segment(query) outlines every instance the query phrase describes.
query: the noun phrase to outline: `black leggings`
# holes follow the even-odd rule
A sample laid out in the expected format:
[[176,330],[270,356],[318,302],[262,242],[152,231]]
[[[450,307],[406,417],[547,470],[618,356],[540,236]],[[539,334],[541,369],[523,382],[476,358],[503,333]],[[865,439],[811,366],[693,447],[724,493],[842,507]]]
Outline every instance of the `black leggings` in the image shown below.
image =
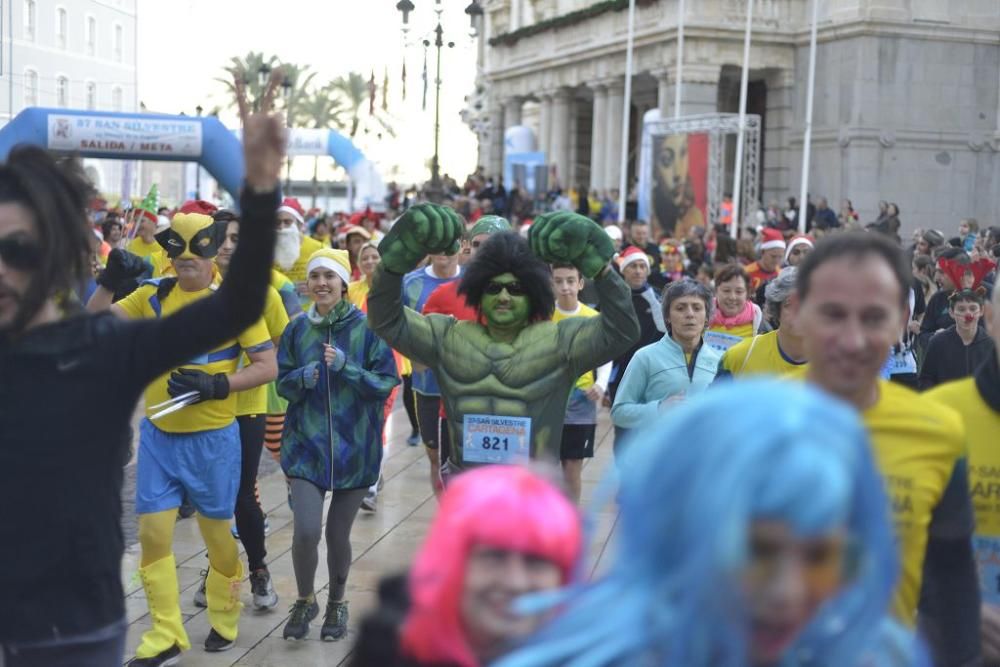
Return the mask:
[[245,549],[250,572],[266,567],[265,560],[264,514],[256,498],[255,490],[260,458],[265,438],[266,416],[262,414],[238,416],[237,420],[239,426],[241,445],[241,475],[235,510],[235,520],[240,539]]
[[448,460],[450,451],[449,447],[450,439],[446,421],[440,417],[441,405],[441,398],[437,396],[422,395],[418,391],[415,395],[419,430],[423,443],[430,448],[439,450],[439,460],[441,464]]
[[403,380],[403,400],[404,406],[411,428],[411,433],[418,433],[419,430],[416,413],[415,395],[412,389],[412,375],[407,374],[402,376]]

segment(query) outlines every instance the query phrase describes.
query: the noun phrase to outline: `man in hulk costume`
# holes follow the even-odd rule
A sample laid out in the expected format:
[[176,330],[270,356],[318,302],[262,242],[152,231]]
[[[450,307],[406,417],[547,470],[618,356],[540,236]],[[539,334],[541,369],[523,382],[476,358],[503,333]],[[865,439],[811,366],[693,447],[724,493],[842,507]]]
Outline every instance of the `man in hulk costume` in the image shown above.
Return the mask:
[[[466,267],[458,292],[480,315],[479,321],[459,321],[450,316],[419,314],[401,305],[402,278],[428,254],[456,253],[465,228],[461,217],[448,207],[422,203],[408,209],[378,246],[383,259],[374,276],[368,302],[368,325],[394,349],[434,371],[441,388],[452,445],[449,461],[442,467],[443,478],[476,463],[524,463],[530,458],[557,461],[568,394],[581,374],[610,361],[627,350],[640,335],[629,288],[608,264],[614,253],[612,241],[599,225],[576,213],[556,212],[539,216],[531,227],[528,242],[515,233],[493,233]],[[572,263],[598,289],[602,311],[598,317],[550,321],[555,302],[548,263]]]

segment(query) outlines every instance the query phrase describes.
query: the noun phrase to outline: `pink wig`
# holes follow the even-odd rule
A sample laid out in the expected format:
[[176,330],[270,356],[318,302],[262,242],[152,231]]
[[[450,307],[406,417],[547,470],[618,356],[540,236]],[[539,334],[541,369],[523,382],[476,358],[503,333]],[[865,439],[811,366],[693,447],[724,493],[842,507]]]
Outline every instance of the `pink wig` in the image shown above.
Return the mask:
[[466,639],[460,612],[467,557],[474,546],[482,545],[540,556],[561,567],[564,584],[568,581],[581,551],[582,536],[578,512],[569,500],[554,486],[531,471],[519,467],[492,465],[461,474],[447,488],[426,539],[416,557],[409,579],[411,607],[403,626],[401,642],[403,654],[423,662],[453,664],[462,667],[479,667]]

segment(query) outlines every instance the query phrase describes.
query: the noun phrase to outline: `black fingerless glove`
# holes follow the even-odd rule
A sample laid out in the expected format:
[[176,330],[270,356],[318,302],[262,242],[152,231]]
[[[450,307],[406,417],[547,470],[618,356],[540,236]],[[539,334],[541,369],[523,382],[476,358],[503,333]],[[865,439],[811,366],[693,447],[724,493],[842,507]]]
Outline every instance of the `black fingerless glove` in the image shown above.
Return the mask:
[[198,393],[198,397],[191,402],[195,403],[210,400],[222,400],[228,397],[230,389],[228,377],[225,373],[209,374],[199,370],[182,368],[172,373],[168,381],[168,392],[172,398],[194,391]]

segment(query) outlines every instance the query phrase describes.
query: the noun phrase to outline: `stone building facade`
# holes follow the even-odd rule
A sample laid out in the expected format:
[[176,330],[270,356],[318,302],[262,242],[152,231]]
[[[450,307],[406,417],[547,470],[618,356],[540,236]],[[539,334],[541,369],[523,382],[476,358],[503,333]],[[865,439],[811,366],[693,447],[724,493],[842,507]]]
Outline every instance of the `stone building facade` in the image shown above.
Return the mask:
[[[851,199],[864,220],[875,218],[878,200],[897,201],[905,227],[933,227],[952,232],[962,217],[974,217],[984,224],[1000,224],[1000,1],[996,0],[820,0],[810,191],[816,196],[826,196],[835,209],[843,197]],[[466,118],[480,138],[480,163],[493,175],[502,172],[504,129],[521,124],[532,127],[561,184],[609,190],[619,184],[628,2],[624,0],[487,0],[479,56],[479,81]],[[762,116],[763,133],[759,181],[764,203],[799,194],[811,15],[809,0],[757,0],[754,14],[748,111]],[[682,115],[737,111],[747,0],[687,0],[682,90]],[[630,122],[629,181],[635,177],[642,114],[657,106],[663,116],[672,115],[677,68],[677,0],[637,0]]]

